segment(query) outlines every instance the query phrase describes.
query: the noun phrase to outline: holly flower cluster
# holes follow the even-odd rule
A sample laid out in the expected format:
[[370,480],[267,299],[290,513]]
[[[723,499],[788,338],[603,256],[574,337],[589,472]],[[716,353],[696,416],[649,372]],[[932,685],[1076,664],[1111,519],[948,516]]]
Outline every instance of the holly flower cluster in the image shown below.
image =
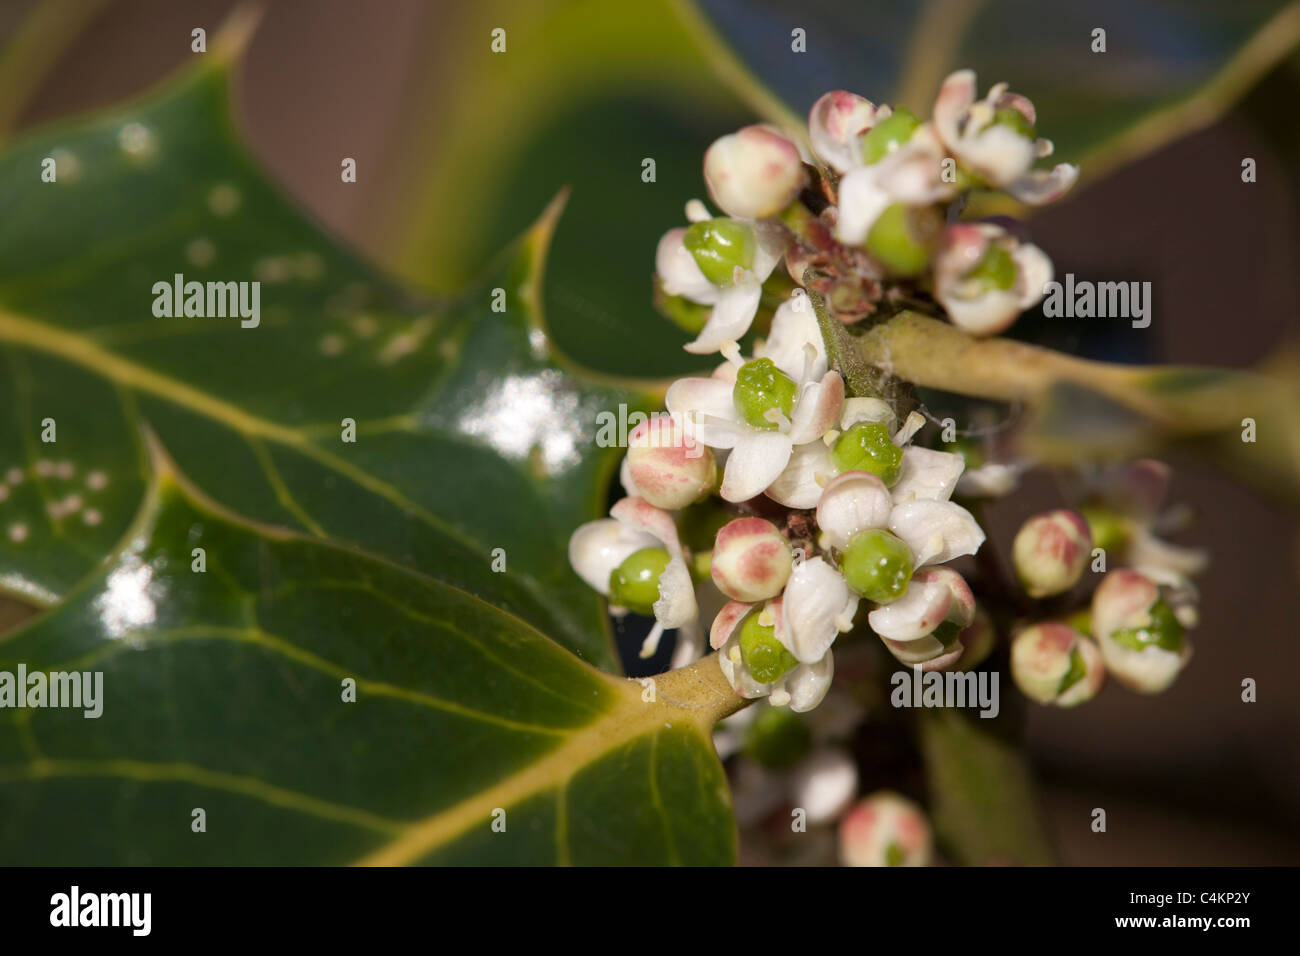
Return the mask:
[[831,314],[848,325],[919,300],[934,304],[956,325],[978,336],[1002,331],[1042,298],[1053,267],[1044,253],[999,224],[954,220],[971,190],[1004,191],[1027,205],[1041,205],[1061,197],[1077,179],[1077,167],[1065,163],[1043,170],[1034,164],[1054,151],[1051,141],[1037,136],[1034,104],[999,83],[977,100],[975,74],[963,69],[945,79],[928,122],[902,107],[879,106],[846,90],[829,92],[815,103],[808,118],[808,148],[765,125],[752,125],[716,141],[706,153],[703,170],[710,197],[724,215],[714,218],[698,199],[687,205],[688,227],[670,230],[660,241],[656,258],[658,302],[664,313],[697,336],[686,350],[702,354],[723,351],[746,334],[763,304],[795,285],[819,294]]
[[[684,666],[710,646],[735,693],[801,714],[819,705],[832,685],[835,641],[863,621],[900,663],[925,670],[975,667],[993,649],[996,629],[951,561],[977,553],[986,537],[973,514],[951,497],[1006,493],[1022,464],[991,461],[967,474],[965,453],[923,446],[918,437],[926,419],[876,395],[850,395],[827,350],[822,321],[851,325],[920,303],[975,335],[1001,331],[1040,299],[1053,270],[1045,254],[999,224],[956,219],[970,190],[1000,190],[1033,205],[1060,197],[1078,176],[1075,166],[1036,167],[1053,145],[1036,134],[1033,103],[1000,84],[977,100],[974,74],[959,70],[944,81],[929,121],[839,90],[821,97],[809,113],[808,150],[768,126],[751,126],[715,141],[703,160],[709,196],[724,215],[714,218],[699,199],[686,205],[691,225],[665,233],[656,252],[656,298],[662,312],[697,335],[686,350],[723,359],[710,376],[679,379],[666,390],[666,410],[633,429],[619,476],[625,495],[605,518],[580,526],[570,539],[569,561],[586,583],[608,598],[612,614],[637,613],[655,618],[642,655],[653,655],[665,630],[677,630],[673,666]],[[1155,538],[1151,494],[1141,514],[1104,496],[1118,478],[1102,474],[1083,512],[1056,512],[1031,520],[1016,539],[1013,558],[1024,589],[1033,599],[1063,593],[1078,584],[1095,539],[1129,565],[1106,576],[1086,617],[1022,627],[1012,645],[1012,674],[1026,695],[1066,706],[1093,696],[1108,668],[1140,690],[1166,687],[1188,656],[1181,628],[1195,622],[1189,578],[1199,560]]]

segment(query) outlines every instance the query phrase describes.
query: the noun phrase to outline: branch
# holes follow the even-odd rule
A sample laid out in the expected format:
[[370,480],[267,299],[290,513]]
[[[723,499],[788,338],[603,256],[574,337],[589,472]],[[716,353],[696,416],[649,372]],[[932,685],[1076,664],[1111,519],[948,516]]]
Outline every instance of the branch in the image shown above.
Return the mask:
[[[1217,456],[1233,458],[1248,471],[1279,480],[1292,491],[1300,484],[1300,391],[1280,378],[1234,370],[1179,366],[1157,367],[1119,365],[1076,358],[1040,347],[998,338],[977,339],[947,323],[907,311],[876,326],[856,340],[859,356],[866,362],[900,378],[922,386],[965,395],[1026,404],[1034,417],[1025,440],[1033,454],[1047,461],[1066,462],[1089,456],[1111,457],[1129,455],[1170,439],[1209,439]],[[1241,441],[1242,420],[1255,419],[1259,441],[1253,445]]]

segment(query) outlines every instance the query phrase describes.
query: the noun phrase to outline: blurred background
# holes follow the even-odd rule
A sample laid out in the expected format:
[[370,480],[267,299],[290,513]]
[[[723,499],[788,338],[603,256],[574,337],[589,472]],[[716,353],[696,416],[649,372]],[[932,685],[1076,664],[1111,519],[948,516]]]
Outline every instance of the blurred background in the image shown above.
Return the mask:
[[[1105,2],[1076,5],[876,2],[705,0],[697,12],[673,2],[466,2],[283,0],[270,4],[236,72],[237,121],[250,148],[284,190],[333,233],[388,271],[434,293],[453,294],[567,184],[573,190],[552,249],[545,304],[558,346],[580,362],[603,371],[658,377],[699,367],[680,347],[686,337],[652,311],[649,291],[655,242],[681,220],[684,201],[704,194],[699,161],[711,139],[753,120],[766,95],[744,79],[750,71],[799,115],[827,89],[839,87],[924,112],[950,64],[974,66],[984,85],[1004,79],[1033,99],[1059,159],[1083,164],[1085,182],[1068,200],[1033,217],[1030,232],[1062,274],[1152,282],[1155,321],[1139,332],[1122,320],[1027,321],[1019,330],[1077,354],[1107,359],[1250,367],[1269,357],[1300,329],[1297,257],[1300,60],[1292,50],[1300,32],[1296,8],[1274,2]],[[1178,456],[1171,500],[1193,506],[1199,519],[1178,541],[1211,548],[1192,663],[1168,693],[1147,699],[1113,686],[1079,710],[1030,709],[1027,736],[1052,832],[1064,862],[1074,864],[1300,864],[1300,631],[1295,610],[1300,559],[1293,489],[1250,487],[1193,457]],[[44,3],[0,0],[0,52],[21,37],[23,56],[0,53],[0,77],[24,94],[0,104],[0,139],[141,93],[191,59],[191,30],[215,33],[234,4],[221,0],[85,0]],[[990,540],[1005,554],[1021,520],[1061,499],[1051,476],[1039,474],[991,512]],[[1105,837],[1090,832],[1091,808],[1106,807],[1111,825]],[[706,53],[714,32],[737,56],[719,61]],[[357,159],[357,183],[340,183],[342,157]],[[1258,703],[1240,701],[1244,677],[1258,681]],[[506,53],[490,52],[490,31],[506,29]],[[1241,163],[1256,159],[1257,182],[1242,183]],[[642,159],[655,158],[655,182],[642,182]],[[1090,50],[1096,28],[1106,30],[1106,53]],[[796,29],[805,31],[806,52],[791,50]],[[1175,108],[1206,88],[1193,111]]]

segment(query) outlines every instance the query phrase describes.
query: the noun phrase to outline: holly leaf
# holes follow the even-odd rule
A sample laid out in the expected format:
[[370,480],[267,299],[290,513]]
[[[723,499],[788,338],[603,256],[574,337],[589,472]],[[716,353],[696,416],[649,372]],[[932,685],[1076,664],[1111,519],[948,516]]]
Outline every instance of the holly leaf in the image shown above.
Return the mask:
[[[706,668],[661,681],[658,695],[596,669],[618,669],[602,602],[569,570],[565,545],[574,526],[599,514],[618,450],[595,446],[597,412],[645,405],[643,395],[578,377],[552,345],[541,315],[541,271],[559,203],[477,285],[457,297],[434,301],[398,286],[325,237],[286,202],[239,145],[226,101],[232,44],[223,40],[199,67],[150,97],[88,121],[37,132],[0,155],[0,343],[0,395],[0,587],[44,610],[0,639],[0,671],[103,673],[94,710],[6,705],[0,712],[0,858],[9,863],[730,862],[735,841],[724,777],[707,736],[711,722],[673,683],[722,680]],[[258,309],[228,316],[159,315],[178,282],[258,283]]]

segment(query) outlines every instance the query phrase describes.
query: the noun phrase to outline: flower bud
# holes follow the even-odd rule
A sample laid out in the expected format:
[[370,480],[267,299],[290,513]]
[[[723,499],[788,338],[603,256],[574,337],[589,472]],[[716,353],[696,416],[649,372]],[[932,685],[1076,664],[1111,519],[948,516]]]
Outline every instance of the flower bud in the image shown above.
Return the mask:
[[856,804],[841,821],[838,836],[841,862],[847,866],[925,866],[930,862],[932,842],[930,828],[921,809],[911,801],[891,791],[878,791]]
[[1169,686],[1190,657],[1191,649],[1185,638],[1183,625],[1169,602],[1164,599],[1157,584],[1145,575],[1125,568],[1108,573],[1095,593],[1092,602],[1092,625],[1107,667],[1121,683],[1133,690],[1144,693],[1158,693]]
[[719,590],[734,600],[751,603],[772,598],[780,594],[791,574],[793,555],[789,542],[771,522],[757,517],[742,517],[731,521],[719,530],[715,540],[710,571],[713,581]]
[[1011,668],[1014,681],[1025,695],[1040,703],[1066,707],[1075,706],[1094,697],[1104,681],[1105,672],[1100,653],[1092,642],[1066,624],[1059,622],[1049,622],[1026,628],[1013,639],[1011,651]]
[[638,425],[630,434],[627,458],[628,474],[639,495],[655,507],[672,510],[681,509],[709,495],[717,487],[717,465],[712,451],[699,442],[670,416],[658,415]]
[[1091,552],[1092,538],[1088,523],[1077,512],[1061,509],[1038,515],[1028,520],[1017,533],[1013,545],[1013,562],[1020,582],[1030,596],[1040,598],[1065,592],[1078,582]]
[[792,202],[804,186],[805,176],[800,156],[795,145],[775,131],[760,125],[752,125],[716,140],[707,151],[704,161],[704,176],[711,196],[716,204],[729,215],[743,219],[758,219],[777,215]]

